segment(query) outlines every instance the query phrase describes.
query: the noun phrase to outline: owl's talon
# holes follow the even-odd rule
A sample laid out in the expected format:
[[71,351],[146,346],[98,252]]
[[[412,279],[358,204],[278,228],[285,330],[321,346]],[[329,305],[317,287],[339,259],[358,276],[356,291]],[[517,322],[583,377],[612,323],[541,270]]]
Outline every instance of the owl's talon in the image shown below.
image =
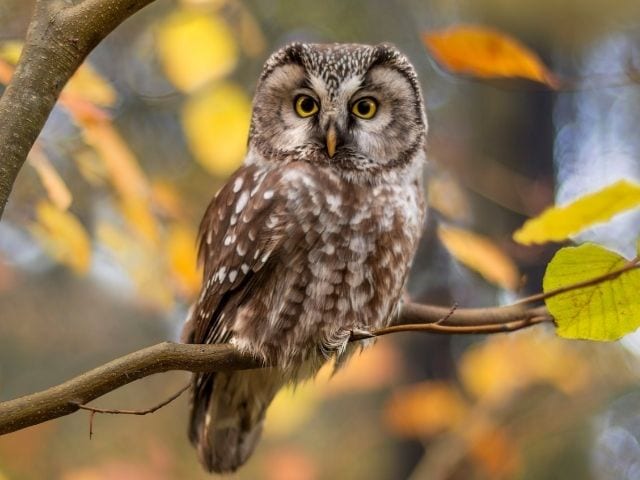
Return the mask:
[[361,340],[376,337],[371,332],[366,330],[360,329],[352,329],[351,331],[350,340]]

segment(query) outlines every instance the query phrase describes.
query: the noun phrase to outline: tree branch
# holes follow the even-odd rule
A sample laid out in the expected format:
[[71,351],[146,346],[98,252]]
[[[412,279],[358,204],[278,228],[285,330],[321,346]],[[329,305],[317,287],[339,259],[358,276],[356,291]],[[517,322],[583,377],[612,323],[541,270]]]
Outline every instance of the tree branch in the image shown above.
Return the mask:
[[37,0],[28,31],[24,48],[12,79],[0,99],[0,214],[1,218],[16,178],[30,150],[43,127],[65,84],[95,46],[119,24],[154,0],[84,0],[71,6],[57,0]]
[[[229,345],[180,344],[165,342],[126,355],[52,388],[16,399],[0,403],[0,435],[15,431],[75,412],[89,402],[105,394],[134,381],[153,374],[174,370],[182,370],[194,372],[211,371],[229,371],[263,367],[259,360],[240,353]],[[396,325],[359,338],[388,334],[396,331],[419,330],[439,331],[449,333],[487,332],[486,327],[502,328],[494,331],[509,331],[552,319],[544,307],[530,308],[515,306],[480,309],[455,309],[408,303],[404,307]],[[351,340],[360,339],[354,335]]]
[[0,403],[0,435],[15,431],[75,412],[83,405],[105,394],[134,381],[154,374],[174,370],[184,370],[194,372],[206,371],[237,370],[260,367],[261,363],[257,359],[243,355],[229,345],[210,345],[180,344],[164,342],[121,357],[52,388],[16,399]]

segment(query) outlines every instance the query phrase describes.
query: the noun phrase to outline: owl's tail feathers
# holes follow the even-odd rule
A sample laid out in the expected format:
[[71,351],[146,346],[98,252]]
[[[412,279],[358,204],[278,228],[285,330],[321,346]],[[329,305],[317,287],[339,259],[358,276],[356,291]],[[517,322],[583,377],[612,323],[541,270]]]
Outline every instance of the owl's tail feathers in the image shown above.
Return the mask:
[[193,399],[189,433],[190,440],[197,449],[200,462],[209,472],[224,473],[234,472],[248,460],[260,438],[266,410],[280,387],[284,384],[282,376],[272,369],[267,368],[251,371],[198,375],[194,381]]

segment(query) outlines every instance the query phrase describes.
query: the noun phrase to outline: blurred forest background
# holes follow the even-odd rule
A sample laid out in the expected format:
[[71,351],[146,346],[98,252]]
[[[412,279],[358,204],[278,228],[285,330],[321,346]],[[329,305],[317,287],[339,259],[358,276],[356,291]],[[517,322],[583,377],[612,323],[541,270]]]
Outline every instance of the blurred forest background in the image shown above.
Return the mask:
[[[206,204],[243,158],[253,89],[267,54],[288,41],[396,43],[415,63],[424,89],[430,122],[428,184],[432,208],[410,283],[411,299],[444,305],[481,306],[501,304],[540,290],[541,275],[557,246],[522,247],[510,237],[526,218],[620,178],[640,179],[640,84],[636,84],[640,67],[640,3],[635,0],[506,1],[502,0],[287,1],[229,0],[158,0],[124,23],[98,47],[65,90],[17,182],[0,227],[0,400],[43,389],[120,355],[176,336],[201,278],[195,267],[195,231]],[[557,339],[549,326],[506,335],[451,337],[407,333],[384,337],[330,381],[328,372],[294,392],[281,393],[269,412],[264,438],[251,462],[232,478],[277,480],[366,479],[614,479],[640,479],[640,339],[633,335],[611,345]],[[0,438],[0,479],[123,480],[206,479],[186,438],[187,398],[183,398],[148,417],[95,416],[93,439],[88,439],[89,417],[82,412]],[[483,24],[511,34],[535,50],[557,74],[579,80],[574,91],[553,92],[522,81],[498,84],[454,77],[431,61],[421,40],[422,32],[463,23]],[[0,0],[0,84],[7,83],[21,46],[33,2],[23,0]],[[174,393],[189,377],[175,372],[137,382],[94,402],[111,408],[145,408]],[[640,216],[632,211],[583,235],[631,257],[640,228]],[[480,258],[485,262],[470,270],[460,265]]]

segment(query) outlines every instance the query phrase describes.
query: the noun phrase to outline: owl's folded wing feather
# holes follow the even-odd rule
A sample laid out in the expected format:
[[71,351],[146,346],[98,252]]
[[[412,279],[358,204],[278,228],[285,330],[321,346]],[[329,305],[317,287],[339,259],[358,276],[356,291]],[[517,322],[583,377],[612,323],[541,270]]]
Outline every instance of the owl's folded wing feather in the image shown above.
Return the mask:
[[183,330],[182,340],[187,343],[219,343],[229,341],[233,318],[225,318],[225,312],[230,312],[246,298],[265,275],[264,270],[284,238],[283,218],[284,214],[283,207],[277,195],[278,171],[273,169],[267,170],[247,165],[234,174],[211,202],[201,222],[199,233],[199,261],[204,269],[203,282],[200,295]]

